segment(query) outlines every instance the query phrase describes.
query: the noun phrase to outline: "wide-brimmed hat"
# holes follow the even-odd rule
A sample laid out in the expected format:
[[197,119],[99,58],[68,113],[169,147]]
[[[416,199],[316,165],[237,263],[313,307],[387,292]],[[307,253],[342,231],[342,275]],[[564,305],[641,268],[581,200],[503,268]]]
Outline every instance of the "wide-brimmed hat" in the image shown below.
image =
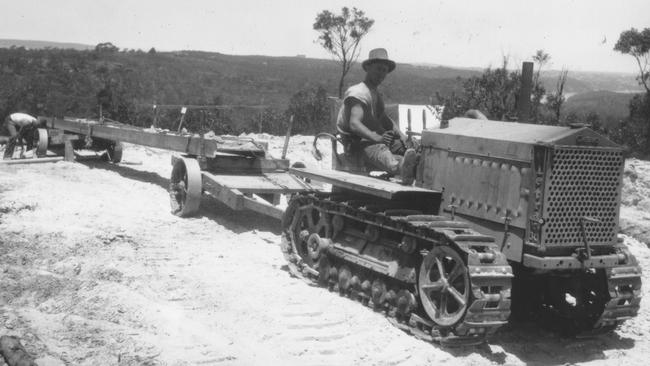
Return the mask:
[[370,51],[368,59],[362,62],[362,67],[365,72],[368,65],[377,62],[381,62],[386,64],[389,68],[389,72],[391,72],[395,69],[396,65],[394,61],[390,60],[388,57],[387,50],[383,48],[375,48]]

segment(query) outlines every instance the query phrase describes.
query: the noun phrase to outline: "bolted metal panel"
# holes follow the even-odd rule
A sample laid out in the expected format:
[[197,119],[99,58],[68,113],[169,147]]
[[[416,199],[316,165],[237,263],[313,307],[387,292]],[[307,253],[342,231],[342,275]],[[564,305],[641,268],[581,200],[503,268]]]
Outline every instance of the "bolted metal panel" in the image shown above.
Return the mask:
[[[532,245],[551,246],[583,245],[579,219],[586,217],[602,220],[602,224],[585,222],[587,238],[596,245],[612,244],[616,232],[623,160],[621,150],[617,145],[587,128],[574,128],[456,118],[450,121],[448,128],[424,130],[422,134],[423,158],[422,187],[443,191],[442,208],[449,210],[451,204],[456,212],[505,225],[505,216],[509,219],[508,225],[526,230],[526,241]],[[622,170],[610,172],[612,181],[601,182],[601,191],[585,189],[592,194],[588,200],[583,193],[576,191],[576,197],[567,198],[568,187],[577,184],[574,175],[588,168],[590,174],[598,175],[606,171],[599,167],[606,163],[619,164],[606,169]],[[578,209],[572,207],[590,204],[596,194],[603,194],[598,203],[602,209],[592,215],[591,206]],[[618,194],[613,205],[603,192],[609,190]],[[570,223],[559,219],[570,212],[575,216]],[[557,163],[553,165],[553,154],[557,155]],[[608,207],[603,206],[605,201],[610,202]],[[551,222],[547,223],[550,214]]]
[[585,222],[585,232],[587,241],[592,245],[613,245],[616,241],[621,190],[621,180],[624,163],[623,153],[620,149],[567,146],[554,146],[551,151],[551,163],[546,173],[546,182],[544,191],[543,216],[545,221],[541,230],[541,241],[547,246],[581,246],[582,242],[581,219],[588,218],[596,219],[601,222]]
[[443,209],[449,210],[449,206],[453,204],[455,212],[500,223],[504,223],[506,215],[511,219],[510,225],[525,228],[527,220],[526,216],[528,209],[528,190],[525,186],[530,179],[531,170],[529,163],[460,152],[447,149],[440,149],[429,147],[424,150],[424,161],[423,186],[427,188],[443,191]]

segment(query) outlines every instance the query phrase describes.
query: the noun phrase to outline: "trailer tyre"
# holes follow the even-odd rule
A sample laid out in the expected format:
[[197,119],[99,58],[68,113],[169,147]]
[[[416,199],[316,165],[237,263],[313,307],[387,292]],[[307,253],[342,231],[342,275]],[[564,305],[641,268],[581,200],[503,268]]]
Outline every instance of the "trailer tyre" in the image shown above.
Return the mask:
[[175,215],[182,217],[190,216],[198,211],[201,199],[202,187],[202,179],[200,167],[196,159],[188,158],[180,158],[174,163],[171,175],[169,192],[172,212]]
[[34,141],[36,148],[35,153],[37,157],[42,157],[46,155],[48,147],[48,133],[47,129],[43,128],[38,128],[34,134]]
[[117,141],[116,142],[109,144],[106,151],[108,160],[111,162],[116,164],[121,162],[122,158],[123,150],[123,145],[121,142]]

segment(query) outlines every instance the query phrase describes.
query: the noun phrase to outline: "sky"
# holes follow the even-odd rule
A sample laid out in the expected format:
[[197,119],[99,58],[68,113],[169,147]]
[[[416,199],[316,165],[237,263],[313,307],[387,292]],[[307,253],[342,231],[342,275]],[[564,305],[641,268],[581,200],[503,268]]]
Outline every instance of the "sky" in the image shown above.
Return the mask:
[[239,55],[300,56],[328,59],[332,57],[316,42],[318,35],[312,27],[317,14],[324,9],[338,13],[343,6],[359,8],[376,21],[369,34],[362,40],[360,61],[365,59],[369,50],[376,47],[387,48],[390,58],[399,63],[421,63],[463,67],[478,67],[499,66],[505,55],[514,66],[529,60],[536,50],[542,49],[552,57],[546,69],[567,68],[572,71],[604,71],[636,73],[638,67],[633,57],[612,51],[620,33],[633,27],[640,29],[650,27],[650,0],[537,0],[507,0],[473,1],[466,0],[392,1],[368,0],[328,1],[294,0],[174,0],[63,0],[53,1],[31,0],[0,0],[3,16],[0,26],[0,38],[80,43],[93,45],[108,41],[121,48],[149,50],[153,46],[159,51],[198,50]]

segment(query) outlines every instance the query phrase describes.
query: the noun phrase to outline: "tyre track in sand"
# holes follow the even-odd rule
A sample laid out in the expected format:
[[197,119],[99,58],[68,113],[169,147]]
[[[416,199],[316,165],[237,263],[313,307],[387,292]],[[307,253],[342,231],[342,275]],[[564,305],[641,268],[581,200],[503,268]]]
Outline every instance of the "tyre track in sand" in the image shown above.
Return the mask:
[[[255,360],[274,360],[282,364],[315,365],[383,363],[385,358],[379,355],[376,344],[363,340],[374,339],[380,343],[390,343],[389,337],[400,336],[409,337],[394,329],[383,316],[354,302],[320,288],[316,288],[290,276],[284,268],[283,258],[277,244],[262,240],[256,234],[242,233],[236,242],[221,240],[214,236],[208,240],[193,241],[171,238],[169,245],[143,246],[139,252],[145,266],[156,268],[148,286],[162,286],[153,292],[167,293],[166,300],[182,311],[184,318],[191,319],[225,335],[228,340],[239,345],[238,349],[248,349],[248,355]],[[185,219],[181,224],[188,227],[182,232],[195,232],[205,229],[205,219]],[[236,363],[241,355],[235,354],[225,361]],[[266,239],[277,237],[267,233],[263,235]],[[192,334],[196,329],[180,329]],[[206,344],[196,345],[205,352]],[[162,283],[157,283],[160,278],[168,278]]]

